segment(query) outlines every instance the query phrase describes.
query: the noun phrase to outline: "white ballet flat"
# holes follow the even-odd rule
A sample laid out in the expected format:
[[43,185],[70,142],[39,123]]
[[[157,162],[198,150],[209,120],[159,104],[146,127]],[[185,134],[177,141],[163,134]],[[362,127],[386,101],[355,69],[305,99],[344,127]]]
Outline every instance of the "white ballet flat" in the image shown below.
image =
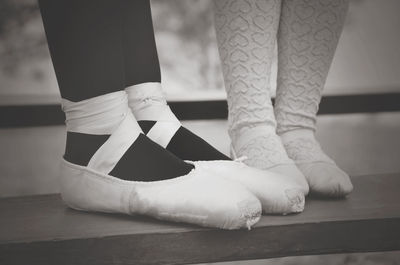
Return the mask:
[[[304,207],[304,192],[300,189],[298,185],[289,180],[284,176],[274,173],[251,168],[237,161],[204,161],[194,162],[186,161],[194,164],[199,168],[206,169],[218,177],[226,179],[244,186],[260,200],[264,213],[275,214],[284,214],[303,211]],[[146,135],[153,141],[166,148],[174,135],[181,126],[180,122],[165,103],[161,104],[154,104],[151,109],[146,109],[146,103],[141,101],[137,102],[137,98],[151,98],[155,97],[159,99],[163,98],[161,87],[159,83],[146,83],[127,88],[128,97],[131,97],[130,102],[132,103],[131,108],[136,110],[135,117],[139,120],[151,120],[156,121],[155,123]]]
[[222,179],[201,168],[194,162],[195,167],[188,175],[167,180],[149,182],[127,181],[94,171],[89,168],[73,164],[63,160],[61,174],[61,195],[66,204],[73,209],[99,212],[131,214],[141,214],[151,216],[161,220],[190,223],[207,227],[214,227],[224,229],[232,229],[249,228],[259,221],[261,214],[261,205],[258,199],[243,187],[234,183]]
[[[184,222],[209,227],[229,229],[249,228],[259,221],[262,211],[260,201],[249,191],[245,187],[218,177],[194,163],[194,168],[186,175],[171,179],[151,182],[127,181],[108,175],[141,133],[141,129],[134,118],[126,103],[126,96],[119,93],[107,95],[117,106],[121,101],[122,109],[114,108],[115,115],[108,110],[106,117],[97,114],[96,106],[91,109],[89,104],[73,103],[65,101],[63,105],[67,108],[67,130],[84,133],[88,131],[99,134],[103,134],[102,121],[112,121],[113,117],[118,117],[121,121],[113,131],[108,139],[95,153],[90,160],[87,166],[80,166],[63,160],[61,168],[61,195],[67,205],[78,210],[130,214],[141,214],[151,216],[158,219],[177,222]],[[81,122],[80,116],[84,116],[85,122]],[[82,109],[84,109],[86,115],[82,115]],[[92,102],[99,99],[93,98]]]
[[295,184],[287,179],[285,176],[275,173],[250,167],[239,161],[233,161],[219,160],[217,161],[206,161],[190,162],[196,164],[200,168],[207,170],[220,177],[239,183],[245,187],[259,199],[262,205],[263,212],[269,214],[284,214],[300,212],[304,210],[305,200],[303,191]]

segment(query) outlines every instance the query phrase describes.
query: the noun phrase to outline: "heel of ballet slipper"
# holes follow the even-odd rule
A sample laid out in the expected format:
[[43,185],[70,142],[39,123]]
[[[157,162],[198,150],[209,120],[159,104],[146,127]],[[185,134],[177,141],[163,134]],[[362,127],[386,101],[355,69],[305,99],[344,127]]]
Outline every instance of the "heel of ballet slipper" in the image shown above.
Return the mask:
[[61,195],[64,202],[71,208],[79,210],[113,213],[119,213],[130,214],[130,208],[129,204],[131,193],[134,189],[132,185],[123,184],[118,182],[125,182],[125,181],[114,178],[101,175],[91,171],[84,167],[72,164],[64,160],[61,162],[61,172],[60,179]]

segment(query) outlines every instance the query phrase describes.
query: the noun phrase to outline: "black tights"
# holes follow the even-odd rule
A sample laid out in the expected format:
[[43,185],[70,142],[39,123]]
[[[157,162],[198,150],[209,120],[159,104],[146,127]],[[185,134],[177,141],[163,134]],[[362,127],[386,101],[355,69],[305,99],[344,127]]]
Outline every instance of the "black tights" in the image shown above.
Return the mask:
[[[119,91],[129,86],[146,82],[160,82],[160,70],[153,30],[150,5],[149,0],[39,0],[39,4],[50,51],[62,98],[72,101],[79,101],[109,93]],[[151,181],[172,178],[186,174],[192,169],[191,165],[185,163],[141,134],[131,146],[110,173],[116,177],[129,180]],[[79,133],[67,132],[67,140],[64,158],[68,161],[76,164],[85,166],[99,147],[108,139],[109,135],[94,135]],[[157,166],[152,165],[156,162]]]
[[[154,36],[149,0],[39,0],[39,4],[50,51],[60,91],[62,98],[75,102],[122,90],[129,86],[147,82],[161,82],[160,69]],[[149,181],[174,177],[186,174],[192,169],[191,165],[185,163],[142,135],[135,142],[118,163],[110,174],[119,178]],[[201,160],[218,159],[229,159],[203,140],[182,127],[167,148],[183,159]],[[104,142],[108,139],[109,135],[94,135],[79,133],[67,132],[67,140],[64,158],[68,161],[80,165],[87,165],[92,156]],[[157,167],[152,166],[153,161],[158,161]]]
[[161,82],[159,62],[155,42],[149,0],[38,0],[49,47],[60,91],[62,97],[72,101],[78,101],[113,92],[122,90],[126,87],[145,82]]

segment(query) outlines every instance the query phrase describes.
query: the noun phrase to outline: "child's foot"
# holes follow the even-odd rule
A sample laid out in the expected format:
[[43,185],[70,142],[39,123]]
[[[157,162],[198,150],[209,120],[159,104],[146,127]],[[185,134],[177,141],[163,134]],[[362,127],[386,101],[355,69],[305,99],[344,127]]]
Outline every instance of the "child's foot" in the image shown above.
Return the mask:
[[156,142],[181,159],[193,161],[216,160],[229,160],[231,159],[213,147],[200,137],[196,135],[184,127],[171,111],[164,97],[160,83],[144,83],[127,88],[126,91],[128,95],[129,105],[135,117],[145,134],[151,139]]
[[220,177],[239,183],[245,187],[260,200],[264,214],[285,214],[302,212],[304,210],[305,200],[304,192],[299,187],[299,186],[285,176],[280,174],[247,166],[243,163],[236,161],[224,161],[201,161],[197,162],[198,167],[206,169]]
[[[243,185],[259,198],[262,204],[265,213],[283,214],[302,211],[304,207],[304,195],[308,190],[307,184],[305,180],[301,183],[300,187],[292,181],[283,176],[251,168],[238,162],[230,161],[230,158],[222,154],[202,139],[183,127],[169,108],[163,96],[160,84],[154,83],[147,83],[133,86],[127,89],[128,96],[131,109],[146,135],[151,139],[184,160],[197,161],[208,161],[199,164],[219,176],[238,182]],[[271,171],[286,173],[289,169],[285,171],[283,165]],[[290,168],[298,171],[294,172],[304,178],[296,168],[292,162]],[[294,176],[293,171],[289,175]]]
[[225,180],[200,167],[195,163],[190,164],[186,163],[145,136],[133,116],[128,106],[125,92],[117,92],[78,102],[63,100],[63,108],[66,113],[67,132],[69,136],[65,158],[62,163],[61,176],[61,193],[64,200],[70,207],[80,210],[133,214],[144,214],[160,219],[228,229],[249,228],[260,219],[261,211],[260,201],[244,187],[233,182]]
[[[125,93],[121,91],[77,102],[71,102],[67,100],[63,100],[63,105],[66,112],[67,120],[67,138],[66,149],[64,157],[66,161],[82,166],[93,166],[90,161],[105,148],[105,142],[117,137],[114,132],[121,126],[123,121],[128,119],[126,115],[132,116],[128,107]],[[126,180],[139,181],[155,181],[173,178],[187,174],[193,169],[192,165],[186,163],[147,138],[132,117],[131,125],[132,131],[128,133],[120,130],[120,141],[127,141],[124,145],[125,149],[120,146],[114,150],[110,150],[115,157],[120,156],[118,160],[108,166],[110,170],[106,173],[118,178]],[[153,165],[157,162],[157,168]]]
[[233,157],[248,157],[245,161],[246,164],[252,167],[277,173],[286,177],[296,183],[306,196],[308,193],[308,184],[303,174],[299,170],[291,159],[288,157],[280,139],[275,133],[274,128],[267,126],[260,126],[249,129],[245,129],[241,132],[232,138],[231,150]]
[[345,196],[351,192],[353,188],[352,184],[348,175],[336,165],[334,161],[325,154],[316,140],[314,134],[311,130],[294,130],[282,134],[281,137],[285,148],[290,158],[294,160],[297,166],[307,179],[311,192],[320,195],[334,197],[341,197]]

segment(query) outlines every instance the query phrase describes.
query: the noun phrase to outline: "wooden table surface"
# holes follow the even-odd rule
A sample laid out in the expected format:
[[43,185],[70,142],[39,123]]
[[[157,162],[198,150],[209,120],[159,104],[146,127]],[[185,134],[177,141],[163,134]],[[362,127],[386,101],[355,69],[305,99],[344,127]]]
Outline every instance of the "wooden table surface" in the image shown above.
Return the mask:
[[324,200],[316,198],[307,198],[305,211],[300,214],[284,216],[264,216],[252,230],[228,231],[209,229],[189,225],[163,222],[145,217],[80,212],[67,208],[62,202],[59,195],[45,195],[0,199],[0,264],[180,264],[266,258],[286,256],[334,253],[400,250],[400,174],[388,174],[383,175],[353,177],[354,191],[347,199],[337,200]]

